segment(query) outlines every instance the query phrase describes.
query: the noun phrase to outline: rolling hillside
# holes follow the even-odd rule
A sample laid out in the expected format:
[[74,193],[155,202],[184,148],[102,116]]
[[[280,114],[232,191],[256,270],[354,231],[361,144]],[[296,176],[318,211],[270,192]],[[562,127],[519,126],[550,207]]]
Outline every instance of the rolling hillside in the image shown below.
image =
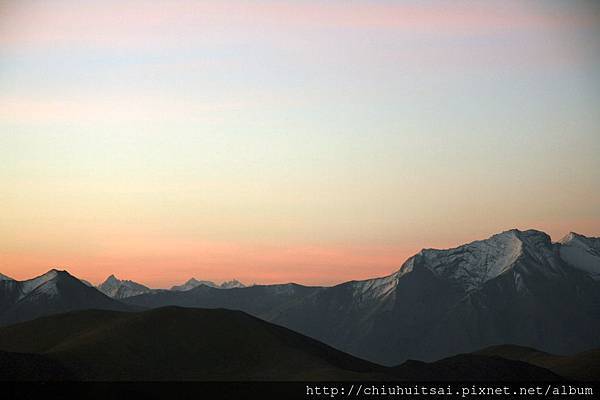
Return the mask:
[[553,380],[558,377],[548,370],[518,361],[505,360],[494,357],[464,355],[432,363],[408,362],[396,368],[384,367],[346,354],[308,337],[258,319],[242,312],[219,309],[193,309],[167,307],[143,312],[131,313],[95,310],[74,312],[42,318],[0,329],[0,350],[11,353],[18,372],[12,375],[16,380],[39,380],[40,375],[32,372],[41,365],[43,371],[48,371],[48,365],[59,365],[54,376],[45,379],[63,380],[66,375],[76,380],[141,381],[215,381],[336,380],[450,380],[454,379],[489,380],[519,380],[524,379]]

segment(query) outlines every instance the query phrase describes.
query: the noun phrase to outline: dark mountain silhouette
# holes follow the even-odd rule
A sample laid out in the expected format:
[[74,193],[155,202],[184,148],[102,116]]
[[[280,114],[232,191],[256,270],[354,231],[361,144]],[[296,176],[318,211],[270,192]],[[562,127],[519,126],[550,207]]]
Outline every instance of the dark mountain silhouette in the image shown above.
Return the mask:
[[132,310],[136,308],[116,301],[104,295],[96,289],[85,284],[65,271],[54,269],[40,276],[26,281],[0,280],[0,326],[33,319],[41,316],[60,313],[73,310],[92,309],[124,310]]
[[319,287],[310,287],[294,284],[282,284],[280,285],[259,285],[243,288],[235,288],[224,290],[205,285],[201,285],[186,291],[161,291],[156,293],[131,297],[123,300],[129,304],[149,308],[154,308],[172,305],[183,307],[214,308],[222,308],[242,310],[258,316],[264,319],[275,321],[277,317],[284,314],[293,308],[297,303],[323,289]]
[[565,378],[580,381],[598,381],[600,378],[600,349],[591,350],[567,356],[562,356],[546,353],[532,348],[510,345],[502,345],[487,348],[477,352],[478,355],[503,357],[505,359],[522,361],[548,369]]
[[[419,380],[469,379],[514,380],[527,379],[548,380],[557,379],[556,375],[545,369],[518,361],[504,360],[492,357],[465,355],[430,364],[410,362],[395,368],[383,367],[343,353],[315,340],[240,312],[220,309],[191,309],[168,307],[144,312],[132,313],[94,310],[72,312],[0,328],[0,350],[12,352],[11,357],[21,357],[8,362],[20,371],[12,375],[15,379],[34,380],[36,376],[43,376],[49,368],[55,364],[58,374],[47,379],[59,379],[63,375],[79,380],[139,380],[143,381],[180,380]],[[43,372],[38,375],[27,375],[28,362]]]
[[138,313],[125,313],[106,311],[84,311],[43,318],[0,329],[0,349],[15,352],[41,354],[66,366],[82,380],[213,380],[328,379],[347,379],[380,378],[386,376],[384,368],[348,355],[316,341],[281,327],[273,325],[238,311],[189,309],[171,307]]
[[398,272],[386,277],[345,283],[332,287],[308,287],[292,284],[241,288],[224,291],[203,286],[184,292],[163,292],[132,297],[125,300],[128,304],[146,307],[176,306],[238,309],[310,336],[351,354],[385,365],[394,365],[410,359],[430,361],[460,353],[468,353],[492,345],[509,343],[533,347],[557,354],[569,354],[600,347],[600,259],[597,239],[571,234],[554,244],[544,232],[511,230],[486,239],[448,250],[425,249],[405,262]]
[[532,364],[517,360],[510,360],[495,356],[487,356],[476,354],[461,354],[430,363],[426,363],[421,361],[409,360],[397,367],[393,367],[394,373],[406,380],[413,381],[508,381],[516,382],[523,381],[550,381],[559,380],[563,378],[548,369],[534,369]]

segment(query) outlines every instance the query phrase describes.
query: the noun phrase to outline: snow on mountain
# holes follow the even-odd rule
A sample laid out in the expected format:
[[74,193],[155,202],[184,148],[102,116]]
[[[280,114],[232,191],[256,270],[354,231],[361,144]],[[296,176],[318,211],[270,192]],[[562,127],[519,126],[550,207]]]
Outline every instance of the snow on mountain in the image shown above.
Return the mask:
[[114,275],[110,275],[104,282],[97,287],[98,290],[110,297],[116,299],[121,299],[138,295],[151,292],[153,290],[132,280],[120,280]]
[[[532,273],[526,268],[537,268],[536,272],[548,277],[558,278],[564,274],[560,261],[555,257],[553,245],[549,236],[543,232],[534,230],[522,231],[514,229],[491,236],[489,239],[475,241],[455,248],[441,250],[437,249],[424,249],[405,263],[397,274],[401,275],[411,272],[417,261],[428,269],[437,277],[456,283],[467,292],[481,288],[487,282],[509,271],[513,272],[517,275],[524,273]],[[520,262],[528,258],[530,263]],[[519,265],[518,271],[513,269]]]
[[14,279],[9,277],[5,275],[0,273],[0,281],[13,281]]
[[560,240],[560,257],[568,264],[576,268],[589,274],[595,280],[600,280],[600,238],[591,238],[572,232]]
[[238,281],[234,279],[229,281],[223,282],[220,286],[220,288],[225,289],[237,288],[241,288],[245,287],[245,285]]
[[353,281],[348,284],[352,286],[352,297],[358,301],[375,300],[381,300],[392,294],[398,282],[399,273],[396,273],[385,277],[358,281]]
[[466,245],[447,250],[426,249],[420,252],[425,264],[435,275],[460,283],[466,290],[472,290],[477,288],[487,281],[494,278],[507,270],[521,254],[523,243],[514,231],[509,231],[493,236],[486,240],[476,241]]
[[216,288],[219,286],[212,281],[208,281],[198,280],[194,278],[192,278],[188,280],[188,281],[181,285],[177,285],[172,287],[171,290],[174,291],[187,291],[192,289],[201,285],[203,285]]
[[199,286],[203,285],[214,288],[221,289],[242,288],[246,286],[240,282],[234,279],[229,281],[224,282],[220,285],[217,284],[211,281],[198,280],[194,278],[188,279],[188,281],[181,285],[176,285],[171,288],[172,291],[187,291],[195,288]]
[[384,299],[393,293],[400,279],[413,272],[414,267],[425,268],[435,276],[458,286],[466,293],[479,289],[487,282],[511,270],[518,265],[517,261],[532,256],[536,257],[536,263],[546,264],[544,268],[540,268],[543,274],[551,274],[560,275],[560,267],[553,258],[552,244],[549,236],[542,232],[533,230],[523,231],[514,229],[494,235],[487,239],[475,241],[455,248],[445,249],[424,249],[406,261],[398,271],[386,277],[350,282],[353,288],[354,297],[362,299]]
[[[51,281],[57,277],[60,271],[56,269],[52,269],[44,274],[29,280],[22,281],[21,288],[21,299],[27,295],[31,292],[43,285]],[[47,287],[46,290],[53,291]],[[53,285],[51,282],[49,286]]]
[[52,280],[47,280],[49,281],[44,282],[29,292],[28,295],[29,298],[42,297],[54,297],[59,295],[59,290],[57,286],[56,281]]
[[[20,300],[26,297],[35,297],[44,296],[53,297],[58,295],[60,291],[58,287],[59,281],[70,278],[73,279],[78,279],[73,277],[66,271],[56,269],[52,269],[44,274],[32,279],[19,282],[21,286],[21,294],[18,300]],[[80,279],[79,281],[83,283]]]
[[[37,277],[28,280],[22,281],[20,286],[21,290],[21,298],[26,296],[32,292],[36,291],[50,295],[55,294],[57,291],[55,287],[55,281],[60,274],[69,274],[65,271],[63,271],[56,269],[51,269],[51,270]],[[78,279],[87,286],[92,287],[94,286],[85,280]]]

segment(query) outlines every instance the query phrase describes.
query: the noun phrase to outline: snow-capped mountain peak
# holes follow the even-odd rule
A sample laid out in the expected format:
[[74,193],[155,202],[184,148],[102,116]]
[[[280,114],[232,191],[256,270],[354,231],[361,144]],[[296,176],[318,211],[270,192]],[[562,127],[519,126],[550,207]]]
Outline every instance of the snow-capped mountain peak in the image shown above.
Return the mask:
[[[517,286],[520,290],[526,290],[519,276],[528,268],[537,268],[536,273],[546,277],[560,277],[562,273],[560,262],[554,256],[553,245],[549,236],[543,232],[533,230],[521,231],[514,228],[482,240],[475,241],[455,248],[445,249],[424,249],[406,261],[397,272],[389,276],[361,281],[351,282],[354,296],[361,301],[374,300],[384,300],[393,294],[398,283],[405,275],[413,273],[415,269],[423,268],[436,277],[454,284],[465,292],[469,292],[479,289],[487,282],[505,273],[514,272]],[[530,262],[523,262],[527,258]]]
[[191,290],[197,287],[202,285],[218,289],[242,288],[247,286],[235,279],[228,281],[224,282],[219,285],[212,281],[198,280],[196,278],[192,278],[188,280],[188,281],[181,285],[176,285],[171,288],[172,291],[186,291]]
[[134,296],[152,291],[152,289],[131,280],[120,280],[112,273],[103,283],[97,286],[97,289],[108,296],[113,298],[120,299]]
[[220,288],[225,289],[238,288],[242,288],[246,286],[234,278],[233,280],[228,281],[224,282],[220,285]]
[[121,283],[122,281],[119,279],[113,274],[111,274],[104,282],[104,284],[110,284],[117,285]]
[[61,273],[68,274],[66,271],[60,271],[56,269],[51,269],[51,270],[42,275],[29,280],[23,281],[21,289],[22,295],[23,297],[39,287],[57,278]]
[[423,264],[436,276],[459,283],[466,291],[478,288],[484,283],[508,270],[522,253],[523,243],[518,234],[514,229],[493,236],[485,240],[475,241],[465,245],[447,250],[424,249],[415,257],[419,260],[414,260],[406,268],[413,268],[415,263]]
[[[424,249],[405,263],[397,273],[400,276],[412,271],[415,267],[420,266],[427,268],[437,277],[454,282],[468,292],[479,288],[487,282],[517,267],[521,269],[526,268],[525,263],[519,261],[527,258],[536,260],[531,264],[536,266],[538,272],[547,277],[558,277],[562,275],[561,267],[553,255],[553,245],[550,238],[546,233],[535,230],[521,231],[517,229],[512,229],[492,236],[487,239],[475,241],[455,248],[441,250],[437,249]],[[524,272],[516,270],[517,274]]]
[[19,299],[32,295],[39,296],[41,295],[54,296],[58,293],[57,283],[59,280],[69,278],[76,279],[65,270],[52,269],[42,275],[31,279],[20,282],[20,292]]
[[592,238],[581,235],[574,232],[571,232],[559,241],[560,245],[560,256],[566,263],[575,268],[585,272],[595,280],[600,280],[600,238]]
[[218,285],[211,281],[198,280],[195,278],[191,278],[183,284],[181,285],[176,285],[171,288],[172,291],[187,291],[192,289],[201,285],[210,286],[208,287],[218,288]]

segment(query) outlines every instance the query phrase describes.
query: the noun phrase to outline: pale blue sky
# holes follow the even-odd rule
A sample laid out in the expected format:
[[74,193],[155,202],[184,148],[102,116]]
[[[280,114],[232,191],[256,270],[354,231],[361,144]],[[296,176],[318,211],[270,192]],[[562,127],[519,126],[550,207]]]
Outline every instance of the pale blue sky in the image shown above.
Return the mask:
[[[238,246],[240,268],[252,269],[247,279],[293,279],[316,283],[388,272],[419,247],[449,246],[514,227],[545,229],[556,239],[570,230],[600,236],[600,53],[598,4],[590,1],[386,2],[205,2],[177,1],[75,2],[0,1],[0,148],[3,220],[0,224],[4,273],[45,268],[47,263],[68,263],[88,274],[87,265],[120,267],[171,260],[181,274],[194,273],[203,278],[229,278],[219,271],[218,255],[194,253],[172,258],[183,242]],[[293,252],[293,260],[279,255],[243,266],[247,253],[263,252],[262,246],[275,246]],[[105,258],[123,250],[107,237],[117,231],[131,239],[131,247],[122,257]],[[74,256],[69,253],[74,236],[80,238],[89,255]],[[168,247],[154,258],[145,255],[143,243]],[[329,254],[334,247],[336,256],[301,256],[307,247]],[[152,279],[164,283],[175,277],[155,275]],[[320,269],[304,275],[317,258]],[[262,262],[280,265],[262,271]],[[213,260],[211,266],[201,264],[205,256]]]

